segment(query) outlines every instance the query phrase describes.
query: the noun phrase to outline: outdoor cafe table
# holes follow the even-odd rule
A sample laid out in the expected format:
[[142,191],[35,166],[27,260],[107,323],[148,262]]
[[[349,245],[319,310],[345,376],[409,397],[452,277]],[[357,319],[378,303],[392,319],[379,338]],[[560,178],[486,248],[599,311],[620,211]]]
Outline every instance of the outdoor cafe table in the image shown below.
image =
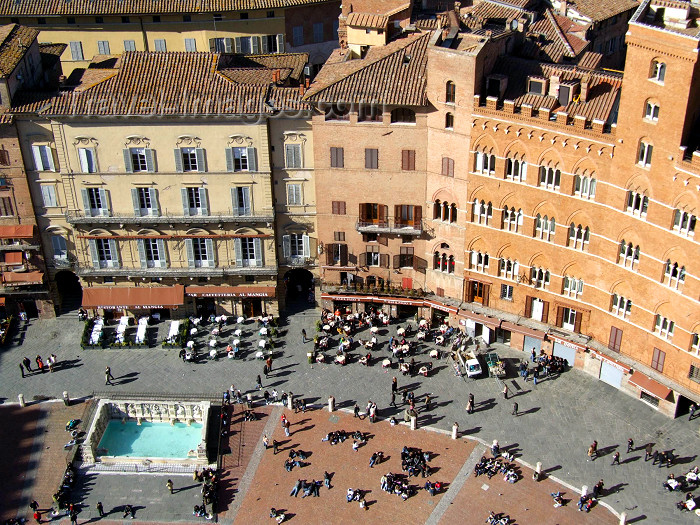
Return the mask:
[[136,337],[135,340],[137,344],[141,344],[145,341],[147,326],[148,328],[148,317],[143,317],[139,319]]
[[171,321],[167,341],[170,343],[174,343],[177,336],[179,332],[180,321],[178,320],[173,320],[175,321]]
[[95,323],[92,330],[90,338],[90,344],[94,345],[98,344],[104,323],[104,320],[101,318],[95,321]]

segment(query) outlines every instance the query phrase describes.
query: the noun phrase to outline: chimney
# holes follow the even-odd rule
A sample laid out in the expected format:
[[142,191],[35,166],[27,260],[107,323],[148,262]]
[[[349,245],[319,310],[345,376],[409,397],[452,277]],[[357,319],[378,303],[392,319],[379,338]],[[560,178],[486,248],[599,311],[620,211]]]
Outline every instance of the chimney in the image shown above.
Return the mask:
[[559,94],[560,79],[559,75],[552,75],[550,78],[548,95],[556,98]]
[[590,75],[586,74],[581,78],[580,91],[580,102],[587,102],[590,80]]
[[560,0],[560,8],[559,13],[560,15],[565,17],[567,16],[568,4],[568,0]]
[[304,85],[305,89],[308,89],[310,85],[310,80],[307,76],[305,79]]
[[455,1],[454,4],[454,11],[457,16],[458,18],[460,14],[461,5],[461,2],[459,1]]
[[304,95],[305,91],[305,87],[304,85],[300,85],[299,88],[299,95],[302,96]]

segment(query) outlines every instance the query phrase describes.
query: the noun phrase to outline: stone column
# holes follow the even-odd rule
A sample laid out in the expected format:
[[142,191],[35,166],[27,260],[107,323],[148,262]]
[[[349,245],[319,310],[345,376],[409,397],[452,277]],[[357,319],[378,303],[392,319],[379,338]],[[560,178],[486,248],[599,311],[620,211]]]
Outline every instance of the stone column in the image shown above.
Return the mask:
[[329,396],[328,401],[328,408],[329,412],[333,412],[335,409],[335,400],[334,396]]
[[459,427],[458,423],[456,421],[453,425],[452,430],[452,439],[454,440],[458,439]]
[[416,430],[417,428],[417,417],[415,416],[411,416],[410,426],[411,430]]

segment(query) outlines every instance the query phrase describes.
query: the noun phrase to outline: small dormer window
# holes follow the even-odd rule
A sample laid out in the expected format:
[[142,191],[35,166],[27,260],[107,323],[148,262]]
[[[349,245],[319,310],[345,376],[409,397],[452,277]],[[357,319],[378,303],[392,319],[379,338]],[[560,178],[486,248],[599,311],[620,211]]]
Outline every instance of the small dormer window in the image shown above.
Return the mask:
[[538,95],[547,95],[547,79],[540,77],[528,77],[528,93]]

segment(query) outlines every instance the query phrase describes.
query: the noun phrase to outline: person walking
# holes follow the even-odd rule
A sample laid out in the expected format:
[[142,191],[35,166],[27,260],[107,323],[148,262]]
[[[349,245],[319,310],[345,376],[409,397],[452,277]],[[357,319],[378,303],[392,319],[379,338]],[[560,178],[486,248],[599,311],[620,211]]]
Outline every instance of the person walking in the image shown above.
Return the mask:
[[32,372],[31,365],[31,360],[27,357],[25,356],[22,361],[23,364],[25,368],[28,372]]
[[263,388],[262,384],[261,377],[260,375],[257,375],[256,380],[256,387],[257,389],[262,390]]
[[391,389],[393,393],[396,393],[398,389],[397,378],[393,376],[392,381]]
[[692,402],[689,408],[689,417],[688,421],[692,421],[694,419],[695,413],[697,410],[697,405],[693,403]]
[[466,412],[467,410],[468,414],[472,414],[474,410],[474,397],[472,393],[470,393],[468,397],[468,402],[466,408]]
[[588,456],[588,461],[594,461],[597,457],[597,441],[594,440],[592,444],[589,446],[587,454]]
[[518,403],[516,402],[513,403],[512,415],[517,416],[518,416]]
[[273,455],[276,455],[279,451],[279,443],[275,440],[274,439],[272,444],[273,448]]
[[22,363],[19,363],[19,367],[21,372],[21,377],[24,378],[25,378],[25,372],[24,367]]
[[613,459],[611,465],[612,466],[618,464],[616,465],[620,465],[620,454],[617,450],[613,455]]
[[166,486],[170,493],[171,494],[173,494],[173,483],[171,479],[168,479],[166,483]]
[[285,420],[284,425],[284,430],[286,437],[289,437],[290,435],[290,424],[289,420]]
[[37,523],[42,523],[41,517],[41,513],[37,510],[35,510],[33,514],[33,516]]
[[644,460],[645,462],[649,460],[652,456],[653,452],[653,445],[650,443],[648,443],[645,448],[645,456]]
[[266,379],[268,379],[269,369],[267,365],[268,364],[264,364],[263,369],[263,373]]
[[508,400],[508,389],[507,385],[504,385],[502,393],[503,393],[504,399]]
[[430,409],[431,398],[430,394],[426,394],[424,399],[424,403],[425,409],[426,411]]
[[111,372],[111,369],[108,365],[105,369],[105,385],[113,385],[112,381],[114,378]]
[[632,438],[629,438],[627,442],[627,453],[629,453],[633,451],[634,449],[634,442]]
[[353,409],[354,417],[355,418],[359,418],[360,409],[358,404],[356,402]]
[[595,484],[592,491],[593,497],[593,498],[597,500],[602,494],[604,487],[604,483],[603,479],[600,479],[598,483]]
[[266,364],[268,369],[268,373],[271,373],[273,369],[272,367],[273,363],[273,361],[272,356],[269,356],[266,360]]
[[324,471],[324,484],[330,491],[331,487],[330,484],[331,478],[330,474],[326,471]]
[[267,435],[265,434],[263,434],[262,439],[263,444],[266,451],[269,447],[269,439]]
[[395,402],[395,398],[396,394],[393,390],[391,393],[391,397],[390,406],[396,407],[397,406]]
[[302,344],[305,344],[307,341],[307,334],[305,330],[306,329],[302,329],[301,331],[302,339]]
[[98,501],[96,505],[96,508],[100,517],[104,517],[105,514],[104,511],[103,505],[101,501]]

